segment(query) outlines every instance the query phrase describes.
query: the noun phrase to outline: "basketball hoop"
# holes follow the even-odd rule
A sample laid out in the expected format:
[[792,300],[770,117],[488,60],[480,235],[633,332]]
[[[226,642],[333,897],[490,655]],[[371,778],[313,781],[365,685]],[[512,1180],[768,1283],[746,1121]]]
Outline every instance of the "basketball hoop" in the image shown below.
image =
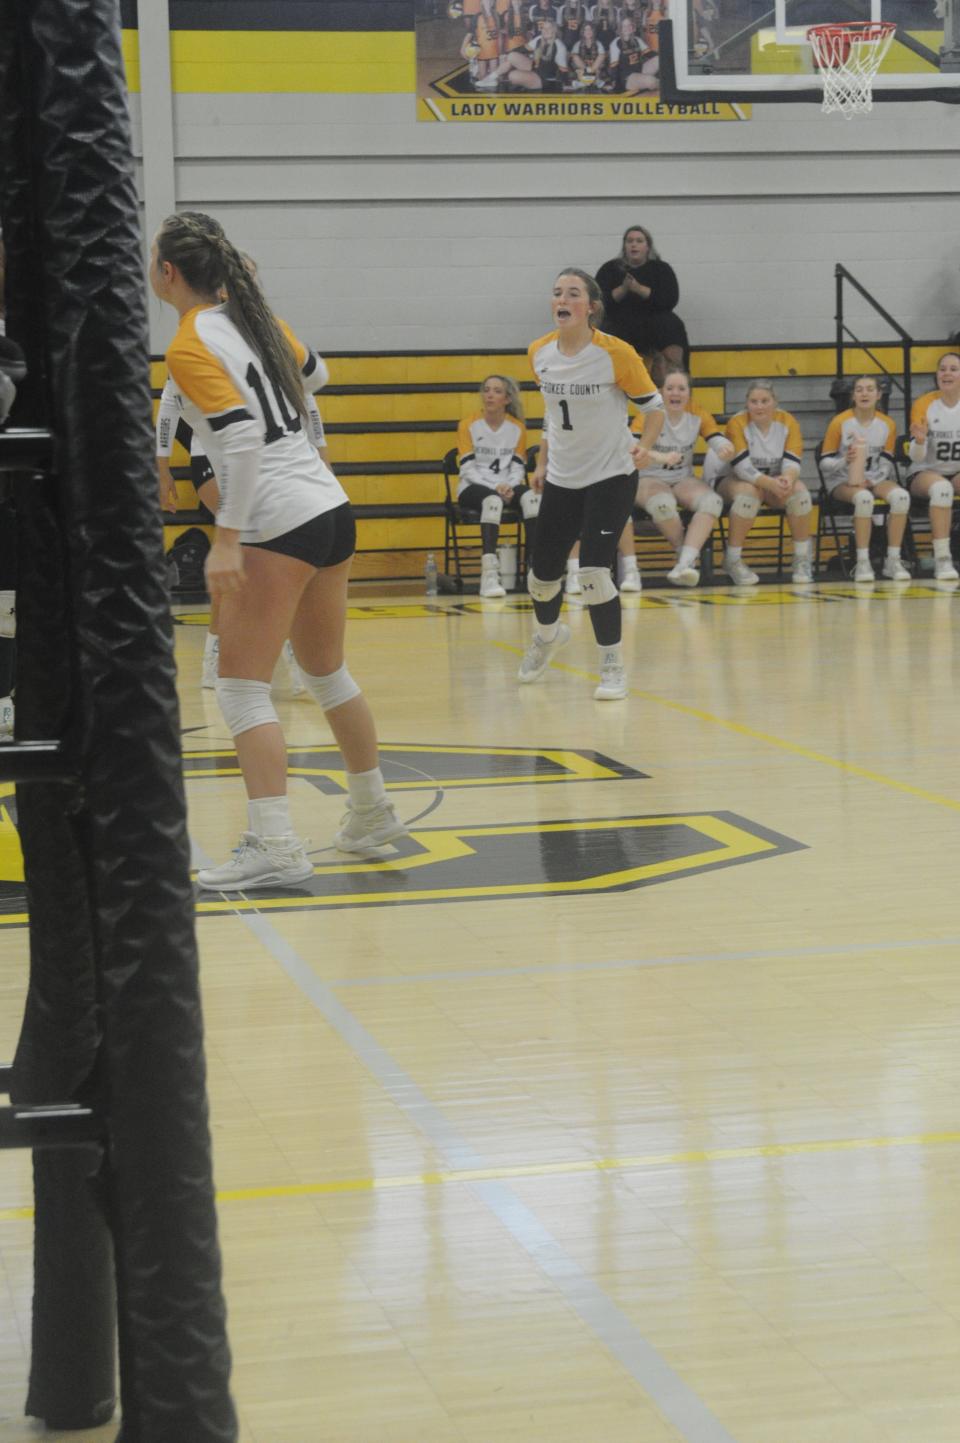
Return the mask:
[[807,32],[823,84],[823,113],[828,114],[838,112],[848,118],[870,112],[872,105],[871,84],[894,38],[896,24],[888,22],[822,24],[809,27]]

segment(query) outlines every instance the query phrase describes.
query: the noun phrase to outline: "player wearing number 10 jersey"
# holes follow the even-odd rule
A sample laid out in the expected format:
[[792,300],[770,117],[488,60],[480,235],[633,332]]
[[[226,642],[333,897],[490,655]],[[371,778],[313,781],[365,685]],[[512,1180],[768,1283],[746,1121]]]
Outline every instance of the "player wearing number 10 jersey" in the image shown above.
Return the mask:
[[325,711],[344,759],[350,801],[335,844],[341,851],[376,856],[407,833],[386,797],[373,720],[363,695],[344,664],[343,645],[348,576],[355,544],[355,525],[345,494],[306,436],[306,391],[320,388],[323,364],[272,317],[256,280],[218,222],[198,211],[169,216],[160,229],[151,253],[150,282],[157,297],[176,308],[181,323],[167,356],[169,373],[183,400],[184,417],[199,435],[220,483],[220,506],[205,575],[211,595],[220,599],[220,656],[215,695],[231,732],[248,795],[248,828],[229,863],[200,869],[199,886],[227,893],[263,886],[298,886],[312,879],[313,867],[301,839],[293,831],[287,794],[286,747],[270,695],[273,670],[288,635],[307,690]]
[[[638,354],[627,343],[594,329],[603,309],[599,286],[584,270],[570,269],[561,273],[554,284],[552,306],[556,329],[529,346],[529,360],[545,401],[543,437],[531,485],[543,494],[528,585],[539,625],[519,671],[520,682],[534,682],[544,671],[552,651],[569,639],[569,630],[559,622],[562,577],[567,556],[578,538],[581,543],[579,579],[600,651],[601,680],[593,695],[599,700],[620,699],[628,694],[621,651],[620,599],[611,575],[618,539],[633,508],[637,484],[636,464],[645,464],[663,423],[663,402]],[[646,416],[639,443],[629,432],[627,402],[629,396]]]

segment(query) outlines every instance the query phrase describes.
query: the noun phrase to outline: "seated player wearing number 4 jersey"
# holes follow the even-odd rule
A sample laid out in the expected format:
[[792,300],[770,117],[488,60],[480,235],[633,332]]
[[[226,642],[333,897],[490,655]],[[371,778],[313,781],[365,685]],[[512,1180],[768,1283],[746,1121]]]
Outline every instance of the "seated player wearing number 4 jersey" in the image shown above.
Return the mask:
[[482,556],[480,593],[481,598],[501,598],[506,594],[500,580],[497,545],[504,504],[518,506],[524,519],[528,552],[532,546],[536,515],[539,510],[540,496],[525,485],[526,465],[526,430],[518,387],[512,378],[492,374],[483,381],[480,391],[483,409],[460,422],[458,430],[458,456],[459,482],[457,500],[460,506],[480,513]]

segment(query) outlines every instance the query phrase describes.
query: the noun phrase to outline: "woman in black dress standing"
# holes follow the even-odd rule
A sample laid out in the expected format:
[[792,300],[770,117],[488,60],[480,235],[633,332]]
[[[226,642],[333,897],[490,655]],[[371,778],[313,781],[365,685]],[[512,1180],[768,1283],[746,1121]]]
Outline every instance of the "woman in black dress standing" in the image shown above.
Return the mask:
[[656,383],[660,384],[668,369],[688,367],[689,344],[684,324],[674,310],[679,298],[679,289],[675,273],[670,265],[658,256],[651,233],[642,226],[631,226],[624,234],[620,256],[603,264],[596,277],[603,295],[606,331],[630,343],[644,359]]

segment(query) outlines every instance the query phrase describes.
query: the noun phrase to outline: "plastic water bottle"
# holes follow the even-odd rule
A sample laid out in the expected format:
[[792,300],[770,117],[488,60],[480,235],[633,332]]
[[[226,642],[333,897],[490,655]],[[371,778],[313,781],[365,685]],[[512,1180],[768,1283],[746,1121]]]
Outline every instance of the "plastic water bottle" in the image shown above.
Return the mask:
[[438,570],[434,554],[431,552],[426,555],[425,572],[425,592],[427,596],[436,596],[438,593]]

